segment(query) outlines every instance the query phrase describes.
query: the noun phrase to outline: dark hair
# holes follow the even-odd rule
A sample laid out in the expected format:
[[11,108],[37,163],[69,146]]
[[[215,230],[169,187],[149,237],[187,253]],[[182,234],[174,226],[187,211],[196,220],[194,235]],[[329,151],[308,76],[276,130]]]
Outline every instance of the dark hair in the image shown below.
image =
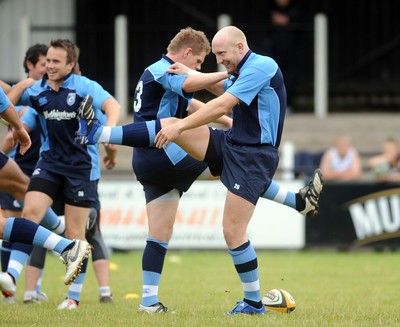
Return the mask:
[[42,55],[46,56],[47,54],[48,46],[44,44],[36,44],[32,46],[26,51],[25,57],[23,63],[24,68],[26,73],[30,73],[26,63],[28,61],[32,63],[35,66],[38,61],[39,61],[39,57]]

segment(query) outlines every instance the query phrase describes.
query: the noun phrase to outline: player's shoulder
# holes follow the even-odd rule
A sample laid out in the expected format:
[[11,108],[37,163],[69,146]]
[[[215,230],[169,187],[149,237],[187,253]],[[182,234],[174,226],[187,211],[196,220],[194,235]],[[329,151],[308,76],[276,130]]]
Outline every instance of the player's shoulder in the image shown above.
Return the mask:
[[171,63],[166,60],[163,58],[161,59],[147,67],[146,71],[150,72],[156,80],[159,76],[160,76],[164,75],[167,69],[171,64]]
[[29,93],[37,93],[43,91],[46,87],[46,80],[41,79],[34,82],[27,90],[31,92]]
[[69,89],[75,90],[75,92],[83,97],[84,96],[89,93],[89,94],[93,94],[94,98],[96,95],[97,97],[99,92],[104,90],[103,88],[98,82],[87,77],[82,75],[72,74],[66,81],[66,82],[65,86]]
[[277,67],[278,65],[274,58],[273,58],[269,56],[252,53],[249,57],[248,64],[253,67],[258,67],[267,65],[268,66],[273,67]]
[[68,84],[76,86],[79,85],[86,85],[94,83],[96,83],[95,81],[85,76],[76,74],[71,74],[66,81],[67,83]]
[[256,76],[261,79],[266,78],[270,78],[275,75],[279,68],[277,62],[272,58],[268,56],[252,53],[246,61],[243,66],[241,70],[241,75],[246,74],[252,76],[252,80]]

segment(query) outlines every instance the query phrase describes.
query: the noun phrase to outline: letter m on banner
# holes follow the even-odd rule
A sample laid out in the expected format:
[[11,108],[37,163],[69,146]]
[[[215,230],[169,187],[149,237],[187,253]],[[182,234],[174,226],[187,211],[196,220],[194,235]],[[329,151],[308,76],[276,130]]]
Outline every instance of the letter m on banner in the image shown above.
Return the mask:
[[362,239],[376,235],[382,234],[382,232],[394,232],[398,230],[400,226],[400,203],[398,194],[390,197],[381,197],[377,199],[372,199],[365,202],[364,205],[357,203],[350,206],[349,209],[353,222],[356,234],[358,239]]

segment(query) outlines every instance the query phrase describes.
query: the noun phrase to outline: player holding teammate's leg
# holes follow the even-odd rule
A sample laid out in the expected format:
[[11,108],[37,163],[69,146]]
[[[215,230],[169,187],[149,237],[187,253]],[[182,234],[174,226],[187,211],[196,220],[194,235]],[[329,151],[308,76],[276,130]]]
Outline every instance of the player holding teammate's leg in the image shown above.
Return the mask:
[[[286,95],[282,74],[274,59],[252,53],[248,47],[245,35],[237,27],[229,26],[219,31],[213,39],[213,50],[219,63],[224,64],[230,74],[217,98],[200,107],[195,113],[181,120],[173,118],[135,123],[117,128],[100,127],[93,119],[94,115],[84,114],[86,121],[81,123],[78,137],[79,141],[112,143],[140,147],[155,145],[160,149],[167,149],[173,141],[194,158],[208,163],[210,169],[215,176],[221,176],[221,181],[228,189],[223,218],[223,230],[226,243],[244,290],[244,297],[228,314],[263,314],[264,310],[261,300],[258,273],[257,255],[246,235],[246,231],[258,200],[270,188],[279,160],[278,148],[281,138],[286,108]],[[297,209],[303,213],[316,213],[318,209],[318,200],[323,188],[322,174],[317,169],[312,181],[295,199],[303,200],[303,209],[296,205]],[[233,109],[233,128],[227,132],[209,128],[205,125]],[[188,74],[188,68],[176,63],[166,70],[170,73]],[[271,192],[266,194],[275,198],[280,197],[280,192]]]
[[[86,105],[81,108],[86,110],[80,111],[79,129],[76,133],[76,142],[82,144],[93,144],[100,143],[115,144],[133,147],[143,147],[154,146],[154,139],[160,129],[173,123],[178,119],[174,118],[168,118],[146,122],[137,122],[121,126],[109,127],[102,125],[95,116],[91,107],[92,99],[88,95],[85,100]],[[302,188],[296,193],[286,190],[277,183],[272,180],[266,191],[261,197],[267,199],[277,202],[290,207],[305,216],[316,216],[318,213],[318,202],[323,189],[324,181],[320,169],[316,169],[309,183]]]

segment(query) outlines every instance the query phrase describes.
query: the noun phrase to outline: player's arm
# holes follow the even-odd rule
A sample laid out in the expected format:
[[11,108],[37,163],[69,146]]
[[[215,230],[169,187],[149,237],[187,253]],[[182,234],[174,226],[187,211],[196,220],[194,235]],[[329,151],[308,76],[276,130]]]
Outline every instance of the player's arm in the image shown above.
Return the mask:
[[10,103],[9,107],[0,114],[1,118],[7,121],[13,128],[13,140],[12,146],[14,146],[18,140],[20,143],[20,153],[23,155],[30,148],[31,144],[31,140],[21,121],[17,112],[14,106]]
[[224,93],[224,94],[206,103],[200,108],[196,112],[182,120],[179,121],[175,124],[179,125],[180,132],[191,129],[207,124],[216,120],[222,116],[228,114],[233,107],[241,101],[233,95],[227,92]]
[[0,81],[0,86],[6,94],[10,91],[11,87],[10,85],[1,80]]
[[2,141],[0,145],[0,151],[1,151],[6,154],[7,154],[12,150],[14,141],[13,138],[13,133],[12,129],[9,129]]
[[[228,117],[227,115],[223,115],[213,122],[214,123],[222,125],[227,128],[231,128],[232,126],[232,118]],[[191,114],[199,109],[204,103],[196,99],[192,99],[192,101],[188,109],[189,113],[190,114]]]
[[179,120],[173,124],[162,128],[157,135],[155,139],[156,146],[160,148],[165,147],[171,142],[178,138],[183,131],[193,129],[200,126],[205,125],[216,120],[222,116],[228,114],[233,107],[241,101],[232,94],[225,92],[224,94],[208,102],[192,114],[183,119]]
[[106,169],[113,169],[116,165],[116,160],[118,148],[117,145],[113,144],[104,144],[104,149],[106,154],[103,159],[103,163]]
[[[119,120],[120,116],[121,107],[117,100],[113,98],[108,98],[103,104],[102,109],[105,113],[107,118],[106,126],[116,126]],[[116,164],[116,160],[118,149],[117,145],[109,144],[104,144],[104,147],[106,154],[103,159],[103,162],[106,168],[106,169],[110,169],[114,168]]]
[[29,136],[26,130],[24,129],[22,121],[21,121],[17,112],[14,106],[6,95],[2,89],[0,89],[0,119],[4,120],[14,128],[14,140],[19,141],[21,145],[20,148],[20,153],[23,154],[28,150],[31,145],[31,141]]
[[215,84],[208,87],[207,88],[208,91],[216,96],[219,96],[223,94],[225,90],[224,89],[224,80],[221,81]]
[[227,116],[228,115],[223,115],[214,122],[221,125],[222,125],[226,128],[232,128],[232,118]]
[[106,126],[116,126],[120,118],[121,106],[115,98],[109,98],[104,101],[104,102],[101,109],[106,114],[107,120]]
[[168,74],[169,73],[181,75],[188,75],[184,82],[182,86],[183,91],[189,93],[195,92],[201,90],[208,89],[212,89],[216,92],[222,86],[218,83],[228,78],[229,76],[227,72],[223,72],[203,73],[190,69],[186,66],[180,63],[175,63],[167,69]]
[[7,95],[10,100],[14,105],[17,104],[22,95],[25,90],[34,84],[35,80],[31,78],[27,78],[15,84],[7,94]]
[[[0,145],[0,151],[1,151],[6,154],[8,154],[14,147],[15,146],[14,133],[13,129],[9,129],[2,141]],[[24,127],[25,129],[29,134],[30,130],[24,123]]]
[[[0,151],[1,151],[6,154],[7,154],[14,148],[14,144],[15,142],[13,136],[13,132],[12,128],[9,128],[9,129],[2,141],[0,145]],[[18,113],[20,117],[23,115],[27,108],[28,107],[24,107]],[[26,130],[29,134],[30,130],[31,129],[24,124],[25,131]]]
[[23,125],[17,112],[13,104],[10,102],[8,107],[3,111],[0,114],[1,118],[4,120],[15,129],[18,129],[23,128]]

